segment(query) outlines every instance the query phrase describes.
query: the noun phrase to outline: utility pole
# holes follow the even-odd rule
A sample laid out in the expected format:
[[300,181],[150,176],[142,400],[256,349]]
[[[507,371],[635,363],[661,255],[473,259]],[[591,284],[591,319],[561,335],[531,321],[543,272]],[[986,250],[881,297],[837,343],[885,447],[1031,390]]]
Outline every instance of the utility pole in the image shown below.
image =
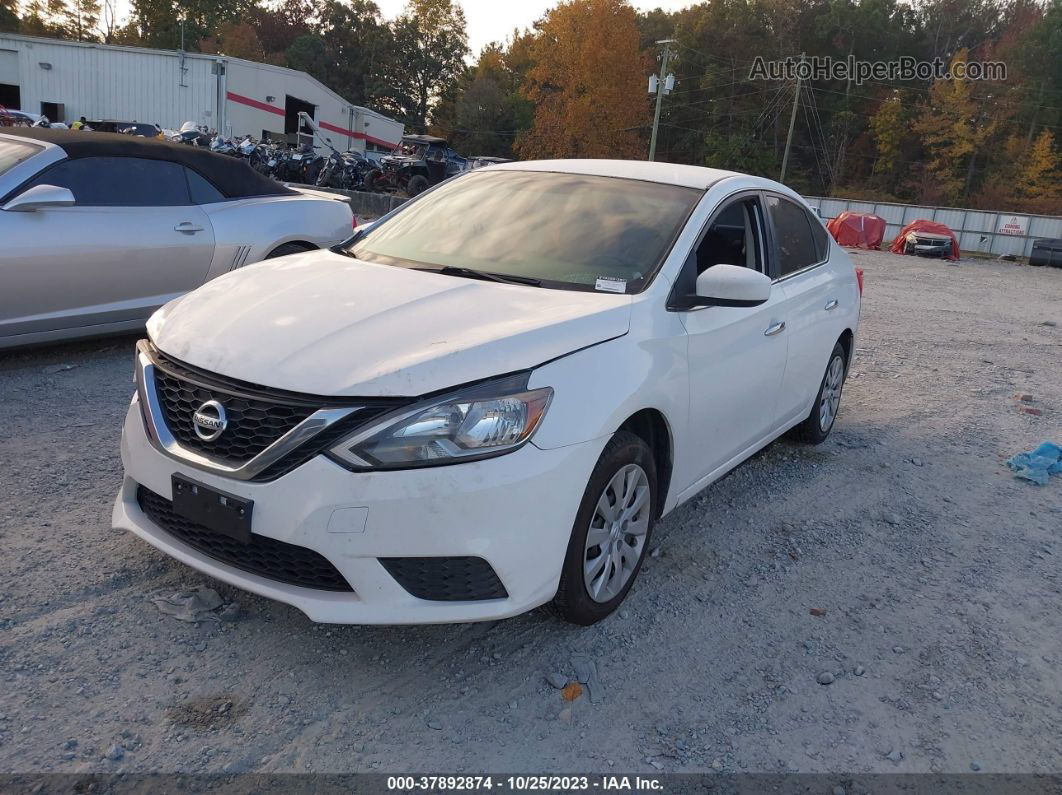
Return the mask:
[[676,43],[676,39],[666,39],[655,42],[659,45],[663,44],[664,48],[661,61],[661,66],[657,86],[657,92],[654,119],[652,129],[648,161],[654,161],[655,157],[658,128],[662,106],[662,99],[665,92],[665,86],[668,62],[671,54],[670,45]]
[[[796,87],[784,153],[779,181],[784,183],[790,151],[797,113],[801,89],[801,71],[798,70],[797,74]],[[801,53],[800,64],[802,65],[805,60],[805,53]]]

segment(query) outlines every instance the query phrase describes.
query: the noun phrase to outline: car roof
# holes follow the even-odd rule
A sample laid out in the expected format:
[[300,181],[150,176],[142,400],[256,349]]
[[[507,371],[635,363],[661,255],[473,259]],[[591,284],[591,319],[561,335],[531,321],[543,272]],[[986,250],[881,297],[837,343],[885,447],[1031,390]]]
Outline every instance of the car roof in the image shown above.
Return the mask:
[[243,160],[211,152],[207,149],[153,139],[108,133],[40,128],[4,128],[3,135],[36,141],[57,146],[63,150],[69,159],[92,157],[134,157],[167,161],[182,164],[203,176],[229,198],[275,195],[297,195],[295,191],[254,170]]
[[446,143],[446,139],[428,135],[422,135],[419,134],[415,135],[404,135],[402,138],[403,141],[411,141],[419,143]]
[[538,171],[614,177],[670,184],[704,190],[713,184],[725,178],[745,175],[734,172],[695,166],[648,161],[595,159],[558,159],[502,163],[488,167],[492,170]]

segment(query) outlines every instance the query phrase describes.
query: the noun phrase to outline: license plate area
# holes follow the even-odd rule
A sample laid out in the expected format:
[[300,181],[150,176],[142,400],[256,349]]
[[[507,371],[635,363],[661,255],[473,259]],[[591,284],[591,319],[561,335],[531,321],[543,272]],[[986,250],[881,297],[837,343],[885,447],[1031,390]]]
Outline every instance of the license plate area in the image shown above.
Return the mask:
[[253,501],[212,488],[174,473],[171,478],[173,510],[177,515],[203,526],[208,529],[246,544],[251,540],[251,520]]

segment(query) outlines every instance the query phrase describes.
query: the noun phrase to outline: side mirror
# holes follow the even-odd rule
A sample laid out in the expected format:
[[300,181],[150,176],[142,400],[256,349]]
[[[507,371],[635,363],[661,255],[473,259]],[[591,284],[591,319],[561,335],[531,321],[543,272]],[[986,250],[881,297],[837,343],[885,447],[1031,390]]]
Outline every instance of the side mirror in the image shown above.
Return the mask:
[[769,299],[772,286],[770,277],[748,268],[725,264],[718,264],[707,269],[697,277],[695,295],[690,297],[690,306],[708,306],[751,307],[761,305]]
[[5,211],[14,212],[28,212],[55,207],[71,206],[75,204],[75,197],[69,189],[45,184],[41,184],[27,190],[10,200],[1,208]]

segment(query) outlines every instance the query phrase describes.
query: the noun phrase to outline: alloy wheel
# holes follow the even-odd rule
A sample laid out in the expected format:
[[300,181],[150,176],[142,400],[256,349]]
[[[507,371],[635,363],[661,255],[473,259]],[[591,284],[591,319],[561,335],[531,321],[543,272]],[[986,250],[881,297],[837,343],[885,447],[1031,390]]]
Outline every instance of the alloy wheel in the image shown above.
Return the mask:
[[839,405],[844,378],[844,364],[841,356],[836,356],[831,361],[823,385],[819,409],[819,422],[821,430],[825,432],[830,429],[838,413]]
[[601,603],[610,601],[618,595],[633,575],[643,552],[648,531],[652,502],[648,474],[637,464],[628,464],[620,469],[608,482],[597,501],[587,534],[584,551],[583,572],[586,590],[594,601]]

